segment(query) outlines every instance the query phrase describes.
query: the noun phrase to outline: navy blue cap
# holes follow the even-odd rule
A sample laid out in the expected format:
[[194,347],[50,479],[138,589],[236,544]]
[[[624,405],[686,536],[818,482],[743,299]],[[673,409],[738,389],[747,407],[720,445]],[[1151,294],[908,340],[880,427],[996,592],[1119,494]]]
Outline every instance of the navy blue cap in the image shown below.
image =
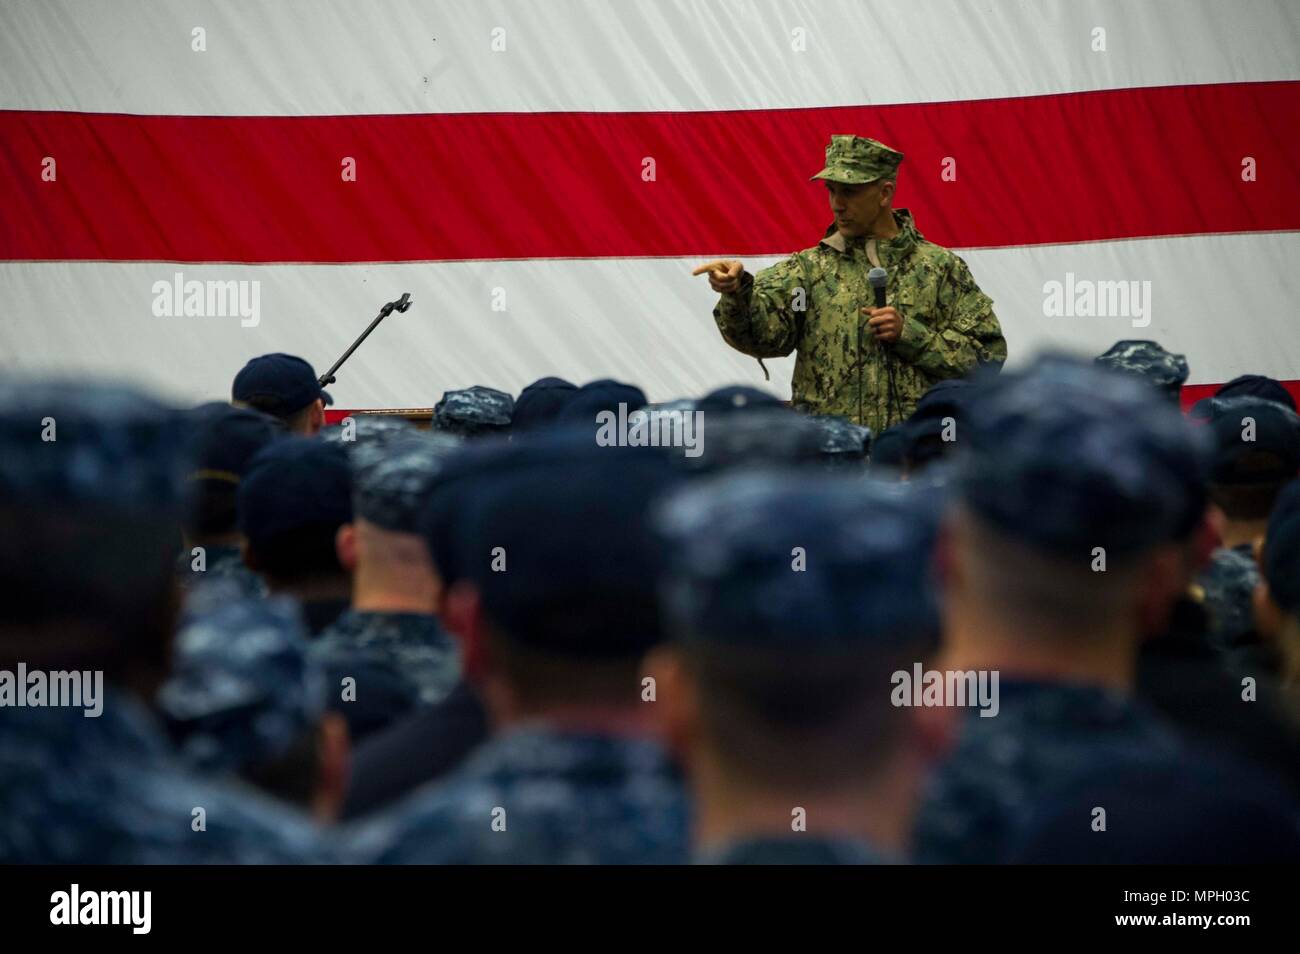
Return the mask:
[[514,399],[506,392],[483,386],[476,385],[466,389],[447,391],[435,406],[431,426],[433,430],[448,433],[465,439],[504,434],[510,430],[514,409]]
[[273,353],[251,359],[237,374],[232,385],[232,400],[249,405],[280,418],[288,418],[319,398],[327,405],[333,404],[333,398],[319,386],[318,379],[311,365],[300,357],[282,353]]
[[652,499],[681,479],[679,470],[654,448],[597,447],[583,428],[544,431],[480,459],[472,479],[463,481],[458,492],[460,515],[452,530],[461,571],[480,591],[485,616],[516,642],[550,654],[588,658],[625,658],[637,656],[662,638],[655,589],[659,555],[645,518]]
[[1237,377],[1221,386],[1214,395],[1221,398],[1246,396],[1268,400],[1283,404],[1294,412],[1296,408],[1295,399],[1287,389],[1277,380],[1269,377],[1255,374],[1246,374]]
[[590,425],[594,428],[598,413],[608,411],[618,415],[620,405],[624,405],[628,413],[634,411],[647,404],[644,392],[638,387],[608,379],[601,379],[589,383],[579,388],[566,403],[558,418],[560,422]]
[[1187,535],[1202,517],[1206,506],[1210,448],[1207,435],[1186,421],[1173,404],[1153,398],[1151,389],[1139,380],[1078,359],[1044,355],[1020,372],[1005,372],[982,383],[965,427],[967,455],[961,493],[967,505],[997,528],[1032,545],[1057,553],[1089,552],[1100,545],[1113,555],[1129,554]]
[[870,449],[870,464],[873,471],[896,470],[904,467],[909,444],[909,435],[904,421],[887,428],[874,437]]
[[784,407],[774,408],[755,408],[745,413],[703,414],[702,425],[698,429],[701,435],[701,453],[694,457],[680,457],[680,464],[694,473],[714,473],[741,467],[807,464],[822,463],[826,436],[824,428],[808,415]]
[[1279,495],[1269,519],[1263,554],[1263,575],[1267,581],[1272,599],[1289,614],[1300,614],[1300,479],[1287,485]]
[[959,378],[941,380],[930,387],[918,400],[916,407],[909,420],[951,417],[960,421],[967,412],[969,404],[975,393],[975,387],[971,380]]
[[187,495],[191,427],[185,413],[165,406],[139,390],[119,385],[88,383],[80,379],[41,379],[7,376],[0,380],[0,493],[7,502],[27,508],[72,508],[83,506],[126,512],[150,512],[173,517],[181,511]]
[[776,395],[749,386],[735,385],[716,389],[698,401],[698,406],[701,410],[720,413],[749,410],[764,408],[783,407],[784,403]]
[[185,760],[206,771],[234,771],[254,767],[284,755],[318,725],[325,707],[326,689],[323,672],[308,654],[307,633],[297,602],[287,597],[244,599],[236,588],[220,581],[197,590],[188,604],[174,643],[172,674],[157,693],[156,701]]
[[555,421],[565,406],[578,389],[575,384],[557,377],[544,377],[525,387],[515,401],[512,422],[512,433],[518,433],[542,427]]
[[199,406],[190,412],[194,427],[194,461],[190,479],[229,484],[232,488],[239,483],[253,457],[264,447],[286,434],[281,420],[251,408],[233,407],[223,401]]
[[262,450],[252,461],[237,493],[238,528],[253,545],[271,540],[285,533],[313,526],[339,526],[352,520],[352,480],[348,456],[341,446],[313,438],[287,437]]
[[1215,397],[1208,407],[1209,425],[1215,440],[1215,453],[1211,477],[1213,483],[1223,485],[1280,484],[1295,477],[1300,466],[1300,417],[1282,404],[1244,395],[1225,398]]
[[1111,370],[1133,375],[1147,382],[1166,395],[1176,399],[1188,377],[1189,369],[1185,356],[1167,351],[1154,340],[1121,340],[1095,359],[1096,363]]
[[786,471],[753,471],[720,476],[679,490],[659,506],[655,523],[666,544],[664,604],[675,637],[689,643],[811,652],[868,648],[898,648],[934,638],[939,624],[931,566],[942,500],[937,489],[828,474],[811,475]]
[[378,453],[354,461],[354,515],[384,529],[406,533],[417,533],[417,519],[448,458],[460,447],[459,442],[445,435],[415,432],[401,440],[390,444]]

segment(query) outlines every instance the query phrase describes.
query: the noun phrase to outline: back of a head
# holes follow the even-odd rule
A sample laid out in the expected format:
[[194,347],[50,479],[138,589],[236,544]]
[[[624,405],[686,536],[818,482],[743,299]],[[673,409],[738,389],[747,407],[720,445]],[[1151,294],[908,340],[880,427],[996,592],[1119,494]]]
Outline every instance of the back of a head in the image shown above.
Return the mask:
[[[436,563],[443,568],[436,550],[451,536],[457,565],[450,573],[476,590],[506,676],[517,691],[535,702],[561,698],[578,705],[607,689],[614,700],[636,701],[635,683],[599,686],[580,677],[603,668],[621,680],[662,636],[655,597],[656,549],[645,522],[650,501],[679,478],[670,463],[654,449],[598,447],[584,429],[562,428],[491,448],[476,448],[460,462],[449,462],[450,479],[431,496],[424,515]],[[450,493],[456,494],[453,508],[445,506]]]
[[258,572],[283,583],[342,575],[333,540],[340,526],[352,520],[352,480],[349,459],[343,447],[314,438],[288,437],[263,449],[252,461],[237,495],[238,523]]
[[1296,411],[1295,399],[1285,386],[1275,379],[1255,374],[1246,374],[1237,377],[1223,385],[1216,391],[1215,396],[1220,398],[1237,397],[1251,397],[1282,404],[1291,410]]
[[656,522],[667,552],[662,598],[673,645],[698,685],[700,720],[727,772],[765,784],[831,785],[861,778],[863,770],[885,758],[902,736],[907,717],[890,702],[891,674],[919,661],[936,647],[939,622],[930,568],[940,508],[936,488],[911,487],[843,476],[779,470],[731,474],[688,485],[658,507]]
[[264,447],[286,434],[280,420],[251,408],[238,408],[221,402],[197,407],[190,413],[193,429],[194,455],[193,468],[190,474],[192,501],[186,520],[186,533],[194,540],[224,536],[236,531],[236,491],[253,457]]
[[185,500],[189,460],[185,416],[130,388],[73,380],[0,379],[0,582],[8,595],[0,628],[5,657],[52,669],[103,669],[110,680],[127,663],[164,668],[176,598],[173,570]]
[[969,545],[979,548],[967,562],[980,579],[976,592],[1007,605],[1005,610],[1068,626],[1107,606],[1133,578],[1127,568],[1159,546],[1184,544],[1205,514],[1209,450],[1207,437],[1187,423],[1177,409],[1140,382],[1075,359],[1045,355],[1024,369],[982,382],[973,401],[961,458],[960,505]]
[[222,591],[220,583],[198,594],[188,605],[177,634],[172,674],[158,693],[157,703],[183,758],[202,772],[240,775],[277,796],[304,807],[310,804],[316,781],[316,732],[325,709],[326,689],[323,672],[308,653],[306,629],[296,602],[282,597],[248,600],[235,591]]

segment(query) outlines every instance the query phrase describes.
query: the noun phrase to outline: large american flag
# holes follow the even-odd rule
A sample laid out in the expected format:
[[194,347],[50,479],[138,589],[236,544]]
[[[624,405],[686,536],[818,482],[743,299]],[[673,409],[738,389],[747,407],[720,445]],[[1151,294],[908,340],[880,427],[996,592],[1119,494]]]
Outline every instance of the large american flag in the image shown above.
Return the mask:
[[[757,364],[724,346],[709,316],[715,298],[690,268],[711,257],[740,257],[752,271],[817,242],[830,219],[822,184],[809,182],[832,132],[871,135],[905,152],[896,205],[910,207],[925,237],[959,250],[996,304],[1015,361],[1046,345],[1098,354],[1118,338],[1153,338],[1189,358],[1193,384],[1212,385],[1247,371],[1300,379],[1300,6],[1291,0],[983,0],[661,0],[498,2],[41,0],[0,5],[0,351],[7,366],[127,376],[185,400],[227,396],[232,374],[251,355],[283,350],[304,355],[322,371],[385,302],[409,290],[415,307],[387,321],[342,372],[334,395],[346,407],[430,406],[445,389],[480,383],[516,390],[539,375],[625,378],[661,401],[729,382],[764,383]],[[155,285],[179,280],[260,282],[260,320],[154,314]],[[1121,317],[1049,316],[1044,287],[1069,280],[1150,282],[1150,325]],[[774,390],[788,389],[790,358],[771,363]]]

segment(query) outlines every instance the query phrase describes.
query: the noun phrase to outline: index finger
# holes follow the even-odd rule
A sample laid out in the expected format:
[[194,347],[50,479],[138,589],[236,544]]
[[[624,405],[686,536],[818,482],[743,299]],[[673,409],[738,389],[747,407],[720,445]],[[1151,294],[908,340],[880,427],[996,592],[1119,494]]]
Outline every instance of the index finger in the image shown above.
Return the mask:
[[697,267],[691,272],[692,276],[700,275],[706,272],[726,273],[725,263],[721,260],[717,260]]

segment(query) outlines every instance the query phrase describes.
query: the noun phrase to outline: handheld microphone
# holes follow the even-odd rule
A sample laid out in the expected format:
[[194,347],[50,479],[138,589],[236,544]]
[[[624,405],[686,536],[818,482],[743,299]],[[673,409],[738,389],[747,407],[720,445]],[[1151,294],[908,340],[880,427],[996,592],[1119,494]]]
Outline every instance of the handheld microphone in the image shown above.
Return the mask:
[[868,280],[874,291],[875,303],[875,308],[883,308],[886,304],[886,291],[887,273],[884,268],[878,266],[872,268],[868,273]]

